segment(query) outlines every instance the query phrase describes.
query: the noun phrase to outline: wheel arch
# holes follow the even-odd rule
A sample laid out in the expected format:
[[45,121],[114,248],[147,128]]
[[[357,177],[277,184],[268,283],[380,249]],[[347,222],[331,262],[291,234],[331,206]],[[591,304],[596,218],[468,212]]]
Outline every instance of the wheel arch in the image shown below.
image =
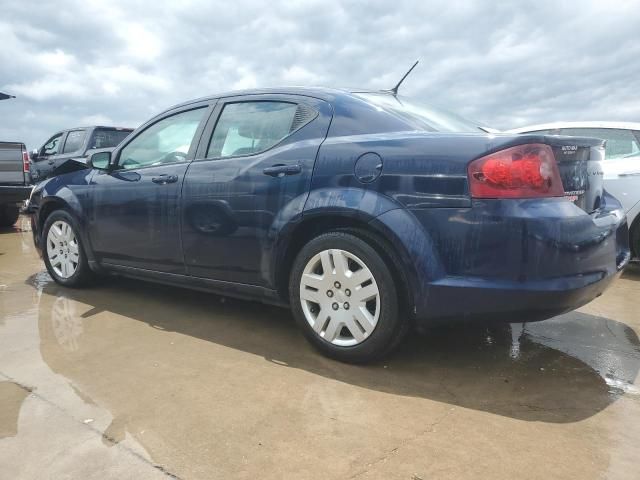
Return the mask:
[[59,210],[65,210],[73,214],[72,210],[69,206],[67,202],[58,197],[53,196],[49,197],[45,197],[39,207],[38,212],[38,230],[42,236],[43,230],[46,220],[54,211]]
[[38,235],[37,242],[39,247],[43,249],[42,240],[44,233],[44,227],[48,217],[54,212],[62,209],[72,216],[78,227],[78,234],[82,242],[91,269],[95,271],[99,270],[93,251],[86,228],[86,222],[83,218],[83,212],[75,196],[70,197],[59,195],[47,195],[42,197],[38,210],[37,219],[37,227]]
[[[411,286],[415,284],[416,273],[411,264],[410,258],[402,243],[393,233],[382,228],[374,222],[375,217],[356,210],[345,210],[326,213],[319,213],[304,215],[302,219],[291,226],[281,240],[274,257],[274,284],[280,297],[288,302],[288,286],[290,273],[295,259],[302,248],[312,239],[321,234],[333,231],[345,231],[353,234],[370,244],[384,260],[394,276],[394,281],[403,287],[398,289],[403,296],[401,304],[408,307],[415,305],[415,292]],[[407,308],[406,313],[413,316],[413,308]]]

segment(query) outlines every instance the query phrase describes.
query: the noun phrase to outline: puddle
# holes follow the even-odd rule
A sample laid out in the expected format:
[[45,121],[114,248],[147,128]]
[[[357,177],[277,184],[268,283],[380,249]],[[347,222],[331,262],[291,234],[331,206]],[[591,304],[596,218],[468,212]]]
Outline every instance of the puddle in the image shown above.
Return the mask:
[[17,435],[18,416],[20,409],[24,400],[29,394],[29,390],[11,381],[0,381],[0,400],[2,398],[0,412],[0,439]]
[[[124,350],[143,357],[159,342],[164,350],[190,356],[191,374],[195,375],[212,360],[213,350],[207,352],[206,345],[221,346],[256,355],[286,368],[293,368],[368,389],[405,396],[421,397],[526,420],[556,422],[578,421],[601,411],[621,394],[637,395],[634,384],[640,367],[640,343],[634,330],[620,322],[579,312],[573,312],[548,321],[525,324],[465,324],[433,329],[424,336],[414,336],[403,345],[398,353],[382,364],[363,366],[342,365],[318,356],[301,338],[287,310],[234,300],[220,301],[219,297],[124,279],[112,279],[96,289],[78,290],[63,289],[37,274],[29,282],[39,290],[44,301],[38,310],[43,356],[53,369],[80,384],[91,384],[94,375],[105,368],[94,361],[100,356]],[[132,364],[129,371],[121,372],[122,378],[143,375],[144,369],[136,370]],[[189,351],[187,347],[197,340],[205,341],[199,353]],[[174,368],[154,357],[151,366]],[[84,372],[76,367],[79,361],[95,367]]]

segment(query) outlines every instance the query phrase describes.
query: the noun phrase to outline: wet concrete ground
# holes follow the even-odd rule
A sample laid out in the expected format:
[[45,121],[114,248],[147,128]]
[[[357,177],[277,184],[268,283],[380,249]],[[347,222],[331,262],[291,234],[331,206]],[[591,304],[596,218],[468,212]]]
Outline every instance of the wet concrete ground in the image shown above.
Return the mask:
[[323,358],[307,345],[286,310],[118,278],[86,290],[66,290],[53,283],[33,248],[27,222],[22,219],[16,228],[0,231],[0,479],[212,478],[269,479],[297,478],[421,479],[464,478],[640,478],[640,302],[640,267],[630,268],[605,295],[578,311],[545,322],[522,325],[461,325],[433,330],[427,337],[413,336],[387,362],[366,366],[349,366]]

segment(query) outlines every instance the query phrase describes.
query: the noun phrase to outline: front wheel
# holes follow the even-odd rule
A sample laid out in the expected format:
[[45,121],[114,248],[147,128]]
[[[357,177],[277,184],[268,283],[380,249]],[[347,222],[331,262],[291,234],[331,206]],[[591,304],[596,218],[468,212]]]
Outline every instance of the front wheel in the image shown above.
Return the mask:
[[52,278],[61,285],[71,287],[79,287],[86,286],[93,278],[75,221],[69,213],[63,210],[59,210],[52,213],[46,220],[43,230],[43,256],[46,267]]
[[386,355],[396,346],[406,330],[405,320],[399,314],[398,294],[391,271],[383,259],[373,247],[357,236],[344,232],[330,232],[317,237],[304,246],[295,260],[290,277],[290,301],[295,318],[308,340],[326,355],[341,361],[356,363],[367,362]]

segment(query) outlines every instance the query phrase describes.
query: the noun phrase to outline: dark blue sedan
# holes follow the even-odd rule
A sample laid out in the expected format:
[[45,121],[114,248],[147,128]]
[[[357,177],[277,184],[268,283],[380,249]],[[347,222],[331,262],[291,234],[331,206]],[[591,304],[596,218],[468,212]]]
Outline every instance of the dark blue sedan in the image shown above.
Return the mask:
[[392,351],[412,325],[421,328],[443,321],[477,318],[523,321],[541,320],[581,306],[600,295],[629,261],[627,225],[620,203],[602,188],[603,140],[539,135],[489,134],[475,123],[388,92],[361,92],[312,88],[286,88],[227,93],[180,104],[146,122],[114,150],[96,152],[86,164],[72,165],[34,189],[30,202],[34,240],[52,277],[62,286],[86,286],[96,275],[116,274],[290,306],[307,339],[326,354],[350,363],[367,361]]

